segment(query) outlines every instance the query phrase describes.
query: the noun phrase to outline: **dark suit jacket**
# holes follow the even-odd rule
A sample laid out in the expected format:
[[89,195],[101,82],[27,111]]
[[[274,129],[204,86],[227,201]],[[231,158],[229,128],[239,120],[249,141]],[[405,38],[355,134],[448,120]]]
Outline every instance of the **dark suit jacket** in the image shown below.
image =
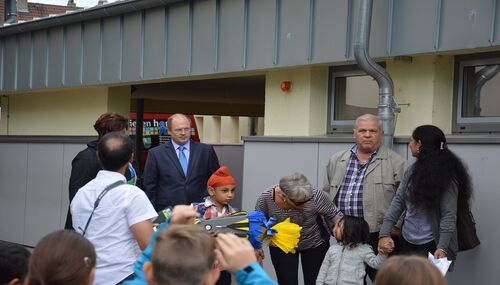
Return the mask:
[[157,211],[180,204],[189,204],[193,202],[201,202],[207,194],[207,181],[212,174],[219,168],[219,164],[217,156],[212,146],[192,141],[191,140],[188,167],[188,177],[185,176],[181,166],[175,149],[171,142],[160,145],[149,150],[144,172],[144,179],[143,188]]

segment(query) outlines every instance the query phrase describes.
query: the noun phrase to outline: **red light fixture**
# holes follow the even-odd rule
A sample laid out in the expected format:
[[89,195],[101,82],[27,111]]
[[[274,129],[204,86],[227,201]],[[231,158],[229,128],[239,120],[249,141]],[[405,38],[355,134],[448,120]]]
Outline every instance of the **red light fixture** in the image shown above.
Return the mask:
[[289,92],[291,89],[292,84],[291,81],[282,81],[280,85],[280,89],[284,92]]

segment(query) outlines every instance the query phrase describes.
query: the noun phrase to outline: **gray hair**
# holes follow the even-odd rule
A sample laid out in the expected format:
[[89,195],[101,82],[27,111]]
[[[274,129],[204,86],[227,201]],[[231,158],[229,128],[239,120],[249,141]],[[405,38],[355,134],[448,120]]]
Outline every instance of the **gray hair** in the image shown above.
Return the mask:
[[378,116],[371,114],[365,114],[356,118],[354,126],[354,129],[358,129],[357,128],[360,121],[377,121],[379,129],[382,130],[382,122]]
[[279,182],[279,186],[282,191],[292,202],[299,203],[304,202],[310,200],[313,195],[313,188],[309,181],[305,175],[300,173],[292,173],[292,174],[282,177]]

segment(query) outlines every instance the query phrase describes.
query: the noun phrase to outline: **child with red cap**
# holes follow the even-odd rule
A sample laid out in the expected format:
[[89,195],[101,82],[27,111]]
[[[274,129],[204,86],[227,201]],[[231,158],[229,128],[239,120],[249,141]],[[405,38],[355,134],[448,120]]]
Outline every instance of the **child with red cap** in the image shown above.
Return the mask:
[[204,202],[192,204],[199,213],[201,218],[207,219],[226,216],[227,216],[238,211],[228,204],[233,200],[236,184],[235,179],[231,176],[227,166],[222,166],[212,174],[207,183],[207,190],[210,195],[205,198]]
[[[209,194],[204,200],[204,202],[192,204],[196,211],[199,212],[201,218],[208,219],[227,216],[237,212],[237,210],[228,204],[233,200],[236,184],[235,179],[231,176],[227,166],[222,166],[213,173],[207,182],[207,190]],[[222,271],[220,276],[215,285],[227,285],[231,284],[231,274],[225,270]]]

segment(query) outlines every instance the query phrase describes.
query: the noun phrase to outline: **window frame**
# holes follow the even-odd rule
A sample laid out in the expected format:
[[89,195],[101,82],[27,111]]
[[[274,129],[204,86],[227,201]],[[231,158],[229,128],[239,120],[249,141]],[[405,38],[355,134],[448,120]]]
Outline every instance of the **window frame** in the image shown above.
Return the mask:
[[464,68],[474,66],[479,66],[491,64],[500,64],[500,52],[490,52],[488,53],[461,55],[455,56],[454,63],[453,92],[452,132],[453,133],[485,133],[500,132],[500,116],[480,117],[466,117],[462,116],[463,101],[464,97],[463,91],[464,85]]
[[[327,130],[327,134],[352,133],[355,121],[355,120],[335,120],[336,97],[335,90],[336,90],[335,81],[336,78],[341,77],[370,76],[366,72],[360,69],[356,63],[351,65],[333,66],[329,66],[328,87],[328,110],[327,114],[328,118]],[[385,62],[376,62],[384,68],[385,68]],[[378,106],[374,107],[378,109]]]

